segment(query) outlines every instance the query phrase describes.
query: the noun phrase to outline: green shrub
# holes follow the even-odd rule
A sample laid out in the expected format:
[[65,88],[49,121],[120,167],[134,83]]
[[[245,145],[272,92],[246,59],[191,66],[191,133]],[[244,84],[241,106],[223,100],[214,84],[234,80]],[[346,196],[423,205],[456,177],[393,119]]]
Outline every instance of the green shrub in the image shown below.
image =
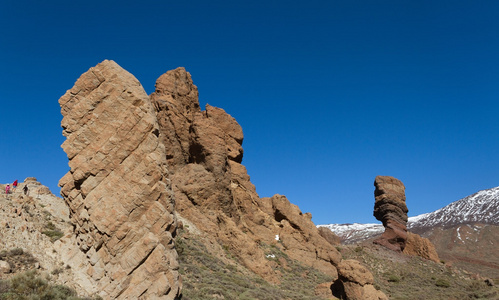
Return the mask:
[[51,238],[51,242],[54,242],[61,238],[64,235],[63,232],[62,232],[58,230],[46,230],[41,232]]
[[47,299],[54,300],[79,300],[90,299],[88,298],[81,298],[77,297],[76,292],[68,287],[61,285],[53,285],[48,282],[47,279],[42,278],[34,269],[14,276],[9,280],[0,280],[0,299],[19,300],[43,300]]
[[24,254],[24,252],[22,248],[14,248],[9,251],[10,256],[16,256]]
[[389,275],[387,280],[390,282],[399,282],[401,280],[400,277],[394,274],[391,274]]
[[64,235],[63,232],[58,229],[53,223],[49,221],[45,226],[45,227],[47,230],[42,231],[42,234],[44,234],[51,238],[51,242],[54,242],[61,238]]
[[55,269],[50,273],[53,275],[57,275],[63,272],[63,269],[61,268],[57,268]]
[[55,230],[57,229],[55,225],[50,221],[44,226],[49,230]]
[[435,283],[436,286],[441,287],[447,288],[450,287],[450,284],[447,280],[443,279],[437,279]]

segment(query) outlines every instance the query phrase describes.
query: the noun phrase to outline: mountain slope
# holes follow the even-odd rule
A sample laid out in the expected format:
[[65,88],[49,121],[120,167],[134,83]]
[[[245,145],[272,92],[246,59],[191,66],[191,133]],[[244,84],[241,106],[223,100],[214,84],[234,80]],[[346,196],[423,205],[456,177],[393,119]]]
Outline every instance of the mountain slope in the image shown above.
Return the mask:
[[[433,212],[428,213],[409,218],[407,227],[411,232],[422,233],[432,228],[437,227],[449,228],[458,225],[471,224],[478,223],[482,224],[499,225],[499,186],[491,189],[483,190],[459,200]],[[350,244],[371,238],[382,233],[385,228],[380,224],[361,224],[355,223],[353,224],[336,224],[318,225],[318,227],[327,227],[340,237],[344,243]]]
[[[412,232],[417,233],[429,239],[434,244],[441,259],[447,263],[463,268],[471,272],[494,278],[499,278],[499,254],[496,249],[499,242],[499,186],[491,189],[483,190],[452,203],[436,211],[409,218],[407,228]],[[385,228],[380,224],[330,224],[320,226],[329,228],[341,238],[344,244],[354,244],[371,239],[383,232]]]
[[499,225],[499,186],[491,189],[483,190],[452,203],[436,211],[410,218],[408,227],[411,231],[418,232],[425,231],[425,229],[436,227],[449,227],[457,225],[477,223],[486,224]]

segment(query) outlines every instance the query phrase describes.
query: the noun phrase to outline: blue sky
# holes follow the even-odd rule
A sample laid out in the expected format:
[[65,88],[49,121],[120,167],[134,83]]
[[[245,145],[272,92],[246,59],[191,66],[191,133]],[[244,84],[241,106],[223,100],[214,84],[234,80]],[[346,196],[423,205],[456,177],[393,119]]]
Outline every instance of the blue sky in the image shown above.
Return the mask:
[[166,71],[181,66],[188,70],[199,89],[202,108],[207,103],[224,109],[240,123],[245,133],[243,162],[261,197],[282,194],[305,212],[311,212],[315,223],[373,222],[373,182],[376,175],[391,175],[405,182],[409,216],[433,211],[472,193],[499,185],[499,161],[497,157],[499,125],[499,1],[175,1],[39,1],[5,0],[0,2],[0,96],[2,107],[0,122],[0,183],[6,183],[34,176],[58,195],[57,181],[68,171],[67,157],[60,147],[63,141],[58,100],[81,74],[105,59],[112,59],[139,79],[148,93],[153,92],[155,80]]

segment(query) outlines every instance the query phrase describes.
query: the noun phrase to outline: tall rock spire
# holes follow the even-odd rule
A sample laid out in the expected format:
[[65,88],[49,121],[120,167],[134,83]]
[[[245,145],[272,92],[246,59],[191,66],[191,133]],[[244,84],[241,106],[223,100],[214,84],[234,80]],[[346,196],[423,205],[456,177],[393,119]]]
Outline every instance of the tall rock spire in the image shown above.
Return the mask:
[[407,238],[407,218],[408,209],[405,202],[405,187],[401,181],[393,177],[387,176],[377,176],[374,183],[375,187],[374,197],[375,195],[374,215],[378,220],[382,222],[385,228],[385,232],[377,239],[374,242],[395,251],[402,251],[404,250]]
[[76,273],[77,283],[90,294],[95,293],[107,299],[177,299],[180,293],[181,285],[179,280],[177,256],[173,243],[176,227],[174,212],[174,201],[167,175],[166,150],[159,137],[159,128],[152,103],[136,78],[112,61],[104,61],[81,76],[73,87],[59,101],[61,106],[63,135],[67,138],[62,147],[68,156],[70,170],[60,181],[61,193],[69,207],[75,235],[73,242],[77,247],[66,249],[67,262]]

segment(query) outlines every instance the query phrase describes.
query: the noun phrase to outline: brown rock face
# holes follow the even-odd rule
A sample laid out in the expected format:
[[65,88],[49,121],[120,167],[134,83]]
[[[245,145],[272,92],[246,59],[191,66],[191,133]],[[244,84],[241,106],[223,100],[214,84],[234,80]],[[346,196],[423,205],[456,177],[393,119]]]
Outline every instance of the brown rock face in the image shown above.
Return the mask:
[[329,229],[325,227],[319,227],[318,230],[319,230],[319,234],[325,239],[332,245],[339,245],[341,244],[341,240],[339,236],[338,236]]
[[375,187],[374,196],[375,194],[374,216],[383,223],[385,230],[381,237],[375,240],[374,242],[395,251],[402,251],[404,250],[407,238],[407,216],[408,210],[405,201],[405,187],[401,181],[395,178],[388,176],[377,176],[374,183]]
[[421,237],[417,234],[412,233],[408,231],[408,237],[406,242],[406,246],[403,251],[406,255],[419,256],[423,258],[431,260],[435,262],[440,262],[440,260],[435,247],[429,239]]
[[[104,61],[81,76],[73,87],[59,101],[61,106],[63,134],[67,139],[62,146],[69,159],[70,171],[60,180],[61,192],[70,209],[70,215],[74,228],[74,240],[67,242],[66,259],[76,273],[78,284],[90,294],[98,294],[107,299],[176,299],[180,294],[181,284],[179,280],[177,257],[173,242],[176,226],[173,197],[167,175],[167,152],[159,136],[159,129],[153,105],[140,84],[135,78],[112,61]],[[71,247],[72,241],[77,247]]]
[[[68,238],[60,246],[64,259],[71,266],[78,284],[90,294],[98,294],[106,299],[178,299],[181,289],[174,240],[177,224],[176,215],[190,225],[184,229],[202,234],[209,244],[217,245],[235,256],[247,268],[270,282],[279,283],[282,275],[269,257],[275,249],[286,253],[289,257],[337,278],[337,266],[342,258],[334,246],[334,237],[321,235],[312,221],[310,213],[303,213],[284,196],[278,195],[268,198],[259,198],[243,164],[243,132],[238,123],[222,109],[208,105],[202,112],[198,100],[198,92],[188,72],[181,68],[164,73],[156,82],[156,91],[148,97],[136,79],[113,62],[105,61],[81,76],[73,87],[59,100],[64,117],[62,123],[66,138],[63,147],[69,158],[70,171],[60,180],[61,192],[70,208],[71,221],[74,225],[75,239]],[[360,265],[351,265],[342,278],[348,278],[350,272],[370,273]],[[364,298],[373,287],[372,282],[362,284]],[[349,296],[352,289],[347,282],[344,289]],[[327,293],[326,287],[318,292]]]
[[341,299],[358,300],[383,300],[388,299],[384,293],[375,289],[373,285],[374,279],[370,271],[359,262],[355,260],[343,260],[338,266],[339,280],[332,285],[333,294]]
[[243,133],[239,124],[223,110],[207,105],[205,111],[200,110],[197,88],[192,82],[190,75],[182,67],[162,75],[157,81],[155,92],[151,95],[157,114],[170,168],[172,184],[176,198],[178,212],[238,256],[245,266],[270,281],[279,282],[279,274],[275,273],[268,259],[262,245],[276,245],[290,256],[336,277],[336,269],[334,265],[340,261],[340,256],[335,248],[320,236],[309,215],[303,213],[283,196],[260,199],[247,173],[246,169],[241,163],[243,155]]

